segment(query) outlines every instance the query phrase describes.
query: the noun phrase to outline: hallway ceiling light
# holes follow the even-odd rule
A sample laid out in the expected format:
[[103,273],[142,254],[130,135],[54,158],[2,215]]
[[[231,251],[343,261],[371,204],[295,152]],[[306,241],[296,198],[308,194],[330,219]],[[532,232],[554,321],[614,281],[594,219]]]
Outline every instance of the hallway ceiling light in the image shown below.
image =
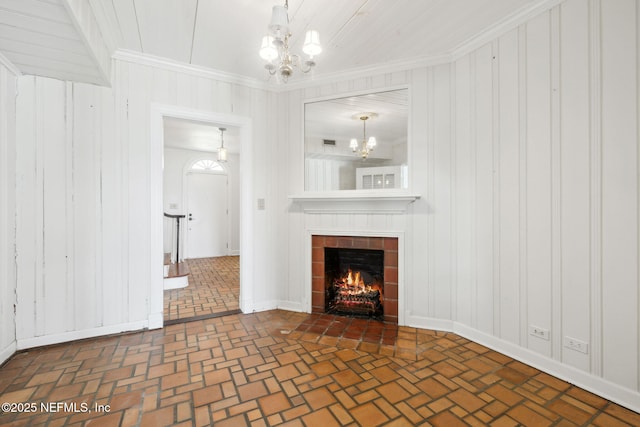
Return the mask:
[[218,162],[226,162],[227,160],[227,150],[224,146],[223,132],[226,131],[226,128],[219,128],[221,135],[221,146],[218,148],[217,157]]
[[350,142],[350,147],[355,154],[365,160],[374,149],[377,143],[375,137],[370,137],[367,140],[366,133],[366,121],[371,118],[377,117],[377,113],[360,113],[355,116],[355,118],[359,118],[363,124],[363,138],[360,143],[356,138],[352,138]]
[[300,56],[289,52],[289,40],[292,34],[289,31],[288,0],[285,0],[284,6],[273,6],[271,21],[268,26],[269,34],[263,37],[261,47],[259,52],[261,57],[266,61],[265,67],[270,75],[276,75],[285,82],[293,73],[295,67],[304,73],[308,73],[316,64],[314,57],[322,52],[318,31],[310,30],[306,33],[302,50],[308,57],[304,62]]

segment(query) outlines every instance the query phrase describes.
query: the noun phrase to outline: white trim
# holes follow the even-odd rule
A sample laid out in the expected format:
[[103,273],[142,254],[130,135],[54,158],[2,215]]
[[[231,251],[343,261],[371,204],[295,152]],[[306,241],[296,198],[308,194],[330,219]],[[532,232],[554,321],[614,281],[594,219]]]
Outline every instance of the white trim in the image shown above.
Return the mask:
[[297,312],[306,312],[305,308],[302,303],[291,301],[279,301],[277,305],[277,308],[283,310]]
[[[270,89],[276,92],[284,92],[301,89],[309,88],[314,86],[327,85],[334,83],[341,83],[348,80],[369,77],[376,75],[417,69],[430,67],[447,64],[452,62],[452,56],[449,52],[444,54],[435,56],[426,56],[415,58],[384,62],[384,63],[365,66],[338,71],[317,76],[312,75],[311,79],[303,79],[283,85],[278,85],[272,84]],[[367,93],[371,93],[370,89]]]
[[269,89],[269,85],[265,82],[252,78],[236,74],[229,73],[205,67],[194,65],[184,63],[170,59],[142,53],[124,49],[117,49],[112,56],[113,59],[136,64],[144,65],[185,74],[200,77],[217,80],[223,82],[243,85],[251,88],[262,89],[264,90]]
[[132,331],[139,331],[149,327],[149,321],[144,321],[132,322],[81,330],[41,336],[19,340],[17,340],[16,350],[21,350],[36,347],[69,342],[89,338],[98,337]]
[[419,195],[415,195],[403,193],[398,193],[392,190],[386,192],[362,190],[355,190],[353,191],[327,192],[309,192],[298,195],[288,196],[293,201],[301,205],[305,213],[357,213],[380,214],[401,214],[406,213],[409,204],[421,197]]
[[526,6],[473,36],[461,43],[453,49],[450,56],[452,63],[464,56],[474,51],[484,45],[496,39],[542,13],[548,11],[566,0],[542,0],[527,6]]
[[13,74],[17,77],[22,76],[23,74],[16,65],[13,64],[5,55],[0,52],[0,64],[4,66]]
[[10,358],[16,352],[17,348],[17,346],[16,341],[13,341],[6,347],[0,351],[0,365]]
[[148,329],[151,330],[155,329],[159,329],[163,327],[163,310],[162,312],[150,313],[148,323]]

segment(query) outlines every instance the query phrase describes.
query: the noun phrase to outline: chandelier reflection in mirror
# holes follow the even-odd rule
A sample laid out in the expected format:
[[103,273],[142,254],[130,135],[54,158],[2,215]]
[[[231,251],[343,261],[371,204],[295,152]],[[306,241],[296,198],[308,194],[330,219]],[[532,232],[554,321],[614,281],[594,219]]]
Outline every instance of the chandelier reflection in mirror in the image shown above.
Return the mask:
[[289,30],[288,4],[288,0],[285,0],[284,6],[273,6],[271,21],[268,26],[269,34],[263,37],[261,47],[259,52],[261,57],[266,61],[265,68],[271,75],[275,75],[284,82],[291,76],[296,68],[304,73],[308,73],[316,64],[314,57],[322,52],[322,48],[319,39],[319,33],[314,30],[307,31],[305,37],[302,51],[308,56],[304,61],[298,54],[291,54],[289,50],[289,41],[292,35]]
[[356,138],[350,139],[350,147],[355,154],[365,160],[374,149],[377,143],[376,138],[372,136],[367,139],[366,134],[366,121],[371,118],[377,117],[377,113],[360,113],[353,117],[358,118],[362,121],[363,125],[363,136],[362,141],[358,142]]

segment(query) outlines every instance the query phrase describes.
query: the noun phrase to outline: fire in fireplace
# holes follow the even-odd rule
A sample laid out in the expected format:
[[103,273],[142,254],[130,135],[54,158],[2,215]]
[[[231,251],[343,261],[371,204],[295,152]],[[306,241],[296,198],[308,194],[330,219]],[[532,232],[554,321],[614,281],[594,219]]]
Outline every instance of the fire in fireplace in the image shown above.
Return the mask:
[[339,248],[325,248],[325,312],[348,315],[363,316],[382,319],[384,314],[383,305],[384,297],[383,293],[384,285],[384,250],[378,250]]

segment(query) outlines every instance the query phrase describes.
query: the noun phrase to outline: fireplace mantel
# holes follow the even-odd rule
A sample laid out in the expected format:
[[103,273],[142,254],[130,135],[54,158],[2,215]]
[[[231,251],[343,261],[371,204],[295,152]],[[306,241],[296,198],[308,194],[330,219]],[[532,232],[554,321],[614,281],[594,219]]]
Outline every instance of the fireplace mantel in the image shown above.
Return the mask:
[[340,212],[344,213],[348,212],[355,213],[402,213],[406,212],[408,205],[421,197],[413,194],[384,191],[365,191],[359,190],[357,191],[317,192],[307,192],[300,194],[289,196],[289,199],[302,206],[303,210],[310,213],[329,213]]

